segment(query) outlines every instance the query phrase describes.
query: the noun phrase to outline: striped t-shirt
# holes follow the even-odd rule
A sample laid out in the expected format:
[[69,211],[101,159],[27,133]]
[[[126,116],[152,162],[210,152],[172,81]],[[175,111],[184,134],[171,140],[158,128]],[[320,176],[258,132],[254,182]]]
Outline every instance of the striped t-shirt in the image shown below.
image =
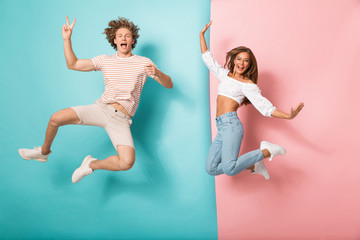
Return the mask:
[[92,58],[95,67],[95,71],[102,71],[105,85],[105,89],[100,99],[101,102],[108,103],[120,103],[132,117],[135,113],[139,103],[141,93],[146,80],[148,76],[154,78],[152,75],[147,75],[145,67],[149,65],[157,66],[148,58],[136,55],[126,58],[122,58],[115,55],[102,55]]

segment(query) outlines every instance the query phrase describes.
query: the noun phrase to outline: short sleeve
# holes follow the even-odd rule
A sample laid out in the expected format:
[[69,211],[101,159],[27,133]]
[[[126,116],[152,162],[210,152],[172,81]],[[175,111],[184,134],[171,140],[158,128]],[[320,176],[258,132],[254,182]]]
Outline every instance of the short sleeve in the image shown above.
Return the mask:
[[202,53],[202,57],[203,61],[210,71],[212,71],[220,81],[222,81],[223,77],[227,75],[228,71],[228,70],[223,68],[220,64],[218,64],[209,50],[205,51],[207,52]]
[[102,66],[104,58],[105,55],[102,55],[95,57],[91,59],[94,65],[95,69],[95,71],[102,71]]
[[[156,64],[152,62],[154,61],[151,60],[149,58],[146,64],[147,65],[152,65],[156,67],[157,68]],[[149,75],[147,74],[148,77],[154,78],[156,76],[154,75]]]
[[276,109],[270,101],[261,95],[261,91],[256,84],[250,84],[249,85],[243,88],[243,93],[260,113],[265,116],[271,117],[272,114]]

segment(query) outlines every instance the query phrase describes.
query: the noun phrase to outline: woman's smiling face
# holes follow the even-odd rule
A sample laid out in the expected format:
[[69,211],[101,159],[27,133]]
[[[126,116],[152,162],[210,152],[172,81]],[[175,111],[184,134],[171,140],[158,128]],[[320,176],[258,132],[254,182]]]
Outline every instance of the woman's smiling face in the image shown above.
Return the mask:
[[245,52],[241,52],[235,57],[234,61],[234,65],[233,74],[236,75],[241,75],[246,72],[248,68],[249,68],[251,64],[250,63],[250,57],[249,53]]

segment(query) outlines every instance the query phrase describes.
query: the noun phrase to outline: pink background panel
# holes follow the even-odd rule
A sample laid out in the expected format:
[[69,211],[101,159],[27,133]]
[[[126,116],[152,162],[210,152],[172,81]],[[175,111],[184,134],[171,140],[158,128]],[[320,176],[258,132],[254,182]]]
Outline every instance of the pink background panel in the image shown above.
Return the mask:
[[[360,148],[359,134],[360,68],[360,1],[297,1],[247,1],[213,0],[211,4],[211,17],[214,21],[210,33],[210,49],[220,64],[224,64],[226,52],[235,47],[243,45],[251,48],[257,57],[259,70],[259,84],[263,94],[279,109],[287,112],[301,101],[305,103],[304,109],[296,119],[290,121],[263,117],[253,106],[241,107],[238,113],[245,127],[245,134],[241,154],[258,148],[261,140],[266,140],[283,145],[287,150],[287,154],[276,158],[271,162],[265,162],[272,178],[269,182],[257,175],[251,175],[248,170],[234,177],[222,176],[216,177],[216,186],[219,239],[360,239],[360,158],[358,153]],[[214,120],[218,80],[210,73],[211,91],[211,119]],[[216,133],[215,121],[211,121],[213,139]]]

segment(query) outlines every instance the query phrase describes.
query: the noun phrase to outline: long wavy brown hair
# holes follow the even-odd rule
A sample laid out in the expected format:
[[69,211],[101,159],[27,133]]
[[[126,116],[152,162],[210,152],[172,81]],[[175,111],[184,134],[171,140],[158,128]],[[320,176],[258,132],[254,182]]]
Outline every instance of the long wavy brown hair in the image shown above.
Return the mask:
[[[238,47],[233,49],[228,52],[227,51],[226,60],[224,67],[227,68],[232,72],[234,72],[234,68],[235,66],[234,61],[237,55],[242,52],[246,52],[249,54],[250,58],[250,67],[241,75],[245,78],[246,78],[250,79],[253,83],[257,84],[258,75],[258,71],[257,62],[255,56],[252,51],[248,48],[244,46],[240,46]],[[251,104],[251,103],[246,97],[241,104],[240,106],[242,105],[246,105]]]
[[136,45],[138,37],[139,39],[139,32],[140,28],[136,25],[131,21],[130,21],[126,18],[122,17],[118,17],[118,19],[110,21],[108,24],[108,28],[105,28],[104,33],[105,35],[106,33],[106,38],[114,49],[117,50],[117,46],[114,42],[114,40],[116,36],[116,31],[121,28],[126,28],[131,31],[134,42],[132,45],[132,49],[134,49]]

